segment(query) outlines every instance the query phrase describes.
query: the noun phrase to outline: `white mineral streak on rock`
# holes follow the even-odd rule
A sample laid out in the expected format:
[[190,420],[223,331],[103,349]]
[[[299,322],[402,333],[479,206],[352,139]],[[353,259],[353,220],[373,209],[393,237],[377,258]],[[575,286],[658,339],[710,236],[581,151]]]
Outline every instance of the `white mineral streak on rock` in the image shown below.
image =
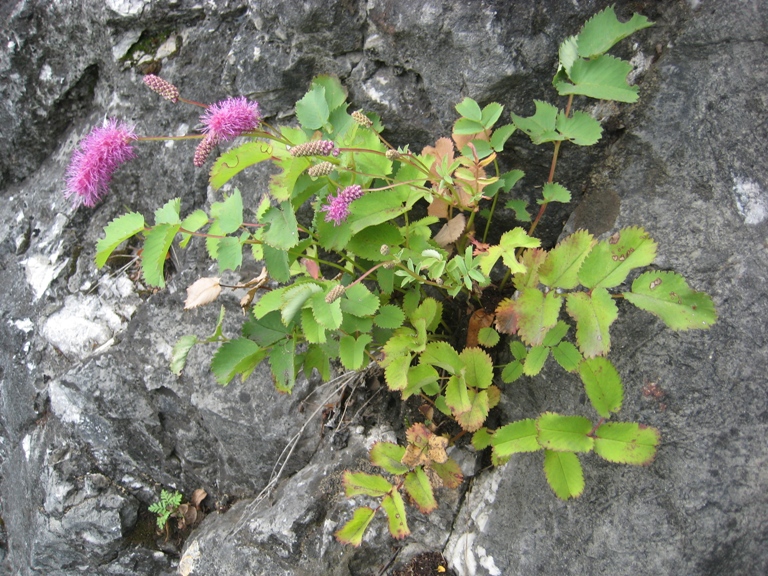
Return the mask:
[[23,439],[22,442],[22,446],[25,456],[25,457],[28,462],[30,457],[31,441],[31,437],[28,433]]
[[80,422],[82,417],[82,399],[72,390],[61,385],[60,381],[56,380],[49,383],[49,396],[51,405],[51,409],[56,416],[63,422],[76,424]]
[[123,328],[125,321],[112,308],[95,296],[87,296],[79,298],[75,296],[70,296],[66,298],[64,307],[45,320],[41,331],[42,335],[48,342],[67,356],[83,359],[93,353],[96,349],[110,340],[115,333]]
[[480,565],[488,571],[491,576],[500,576],[501,572],[495,564],[494,560],[492,556],[487,555],[485,548],[479,545],[476,549],[480,560]]
[[502,476],[503,469],[496,469],[475,483],[462,508],[462,514],[468,514],[469,518],[464,532],[460,534],[453,534],[450,538],[445,550],[445,556],[451,568],[460,576],[473,576],[477,574],[478,558],[480,566],[493,576],[501,575],[501,571],[496,566],[492,557],[488,555],[482,546],[474,547],[474,543],[478,532],[482,533],[485,531]]
[[35,293],[35,300],[39,299],[45,292],[51,283],[65,267],[70,262],[68,258],[58,261],[61,254],[62,242],[62,232],[67,222],[67,218],[59,213],[51,224],[46,235],[39,242],[37,248],[39,252],[32,255],[27,259],[21,262],[25,269],[25,277]]
[[178,574],[181,576],[189,576],[193,574],[195,565],[197,561],[201,556],[199,541],[195,540],[188,546],[179,563],[178,570]]
[[19,320],[9,321],[9,325],[13,325],[14,326],[21,331],[25,333],[29,333],[34,329],[34,325],[32,321],[28,318],[24,318]]
[[149,3],[149,0],[106,0],[105,3],[107,7],[121,16],[132,16],[139,15]]
[[734,177],[734,190],[736,205],[741,216],[743,217],[746,224],[759,224],[764,220],[768,214],[768,201],[764,192],[756,182],[744,178]]

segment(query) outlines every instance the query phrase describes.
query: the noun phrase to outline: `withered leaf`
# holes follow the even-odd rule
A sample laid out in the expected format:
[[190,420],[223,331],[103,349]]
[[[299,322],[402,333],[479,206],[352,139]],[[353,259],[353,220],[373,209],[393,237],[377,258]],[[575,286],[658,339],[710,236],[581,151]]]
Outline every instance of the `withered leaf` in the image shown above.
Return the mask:
[[459,239],[459,238],[466,228],[466,218],[463,213],[460,213],[443,225],[440,231],[434,237],[435,242],[441,247],[445,247]]
[[186,298],[184,309],[191,309],[215,301],[221,293],[220,277],[207,277],[199,279],[187,288],[187,300]]

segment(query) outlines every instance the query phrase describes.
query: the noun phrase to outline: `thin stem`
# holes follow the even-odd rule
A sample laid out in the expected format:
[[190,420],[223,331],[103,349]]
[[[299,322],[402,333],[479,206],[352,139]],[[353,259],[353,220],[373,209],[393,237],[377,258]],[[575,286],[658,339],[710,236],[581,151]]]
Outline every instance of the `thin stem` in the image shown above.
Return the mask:
[[191,100],[181,97],[179,97],[178,100],[187,104],[199,107],[206,109],[208,108],[208,105],[203,104],[199,102]]

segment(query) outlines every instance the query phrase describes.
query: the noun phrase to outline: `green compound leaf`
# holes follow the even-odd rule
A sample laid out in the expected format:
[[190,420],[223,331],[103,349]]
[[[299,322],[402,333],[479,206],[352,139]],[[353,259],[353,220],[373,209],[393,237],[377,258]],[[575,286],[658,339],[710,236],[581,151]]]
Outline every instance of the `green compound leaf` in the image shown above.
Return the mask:
[[[608,55],[603,55],[595,59],[589,60],[580,59],[574,62],[568,74],[569,82],[558,78],[554,84],[560,95],[582,95],[597,99],[612,100],[628,103],[634,103],[638,97],[638,87],[627,84],[627,76],[632,70],[632,64]],[[562,141],[563,137],[558,135],[558,139]]]
[[243,205],[240,191],[236,188],[233,193],[222,202],[216,202],[211,207],[211,215],[218,227],[217,233],[228,234],[236,231],[243,224]]
[[409,354],[394,356],[386,356],[385,377],[389,390],[403,390],[407,388],[409,371],[412,358],[413,357]]
[[577,370],[582,360],[582,356],[577,347],[570,342],[560,342],[557,346],[553,347],[551,351],[554,358],[562,368],[569,372],[573,372]]
[[459,414],[454,414],[455,419],[463,429],[469,432],[474,432],[483,426],[490,410],[489,390],[483,390],[476,392],[473,390],[469,390],[469,396],[471,401],[471,405],[469,410]]
[[632,292],[624,293],[624,298],[636,306],[657,316],[668,326],[674,330],[707,329],[717,320],[717,314],[711,297],[705,293],[692,290],[682,276],[673,272],[658,272],[650,271],[639,276],[632,284]]
[[553,328],[549,330],[543,341],[544,346],[552,347],[557,345],[567,333],[569,329],[569,325],[563,321],[559,321]]
[[604,418],[609,418],[612,412],[620,410],[623,400],[623,388],[620,375],[610,361],[602,357],[598,357],[585,360],[579,365],[579,373],[590,401],[598,414]]
[[465,135],[474,134],[484,131],[484,126],[480,122],[466,118],[459,118],[454,124],[453,133],[459,135]]
[[392,305],[384,305],[379,310],[373,320],[375,325],[381,328],[388,329],[395,329],[401,327],[405,319],[405,314],[398,306]]
[[325,87],[318,84],[313,84],[310,89],[301,100],[296,103],[296,115],[302,128],[310,130],[318,130],[324,127],[327,123],[329,118],[330,112],[325,92]]
[[365,531],[374,517],[376,511],[368,507],[359,507],[354,511],[352,519],[350,520],[339,530],[335,534],[336,539],[340,542],[346,544],[350,544],[358,548],[361,544]]
[[261,219],[261,223],[265,224],[265,228],[263,234],[263,241],[270,246],[279,250],[287,250],[297,245],[299,241],[298,230],[298,226],[292,206],[290,202],[284,202],[277,206],[273,206],[269,208]]
[[176,198],[170,200],[160,208],[155,211],[155,224],[180,224],[180,198]]
[[613,7],[611,6],[600,12],[586,22],[577,38],[578,54],[583,58],[591,58],[605,53],[618,42],[637,31],[654,25],[644,16],[635,13],[627,23],[621,23],[617,18]]
[[549,355],[550,348],[546,346],[533,346],[528,352],[523,363],[523,373],[528,376],[534,376],[540,373]]
[[[481,109],[477,102],[469,97],[465,97],[464,100],[455,106],[456,111],[464,118],[480,123],[482,122],[483,116]],[[482,130],[482,123],[481,128]]]
[[356,338],[350,335],[344,335],[340,340],[339,352],[342,365],[348,370],[358,370],[362,368],[366,360],[365,350],[367,345],[372,341],[372,336],[368,334],[363,334]]
[[569,236],[548,253],[546,259],[539,269],[540,282],[545,285],[553,288],[574,289],[579,285],[578,274],[582,264],[596,243],[592,235],[585,230],[580,230]]
[[[291,333],[292,329],[283,325],[279,311],[276,309],[260,317],[256,317],[243,325],[242,331],[242,335],[247,338],[254,341],[261,347],[267,347],[285,338]],[[263,298],[258,302],[263,302]]]
[[433,395],[439,392],[439,387],[437,383],[440,377],[434,367],[428,364],[420,364],[409,367],[407,375],[408,385],[402,392],[402,396],[403,400],[420,393],[425,389],[425,393],[436,386],[438,391],[434,391],[429,395]]
[[[216,259],[217,259],[220,272],[227,270],[236,270],[242,263],[242,252],[243,240],[233,237],[226,237],[219,240]],[[243,235],[247,237],[247,232]]]
[[482,111],[481,123],[484,127],[486,129],[490,130],[499,119],[503,111],[503,106],[495,101],[485,106]]
[[493,376],[493,363],[491,357],[484,351],[479,348],[465,348],[459,355],[461,360],[464,364],[464,374],[467,386],[482,389],[488,388],[492,384]]
[[523,374],[524,370],[523,365],[523,361],[519,360],[515,360],[506,365],[503,370],[501,376],[503,383],[511,383],[515,381],[520,378]]
[[338,299],[328,304],[325,299],[328,293],[332,288],[315,293],[311,296],[308,302],[316,321],[323,327],[328,330],[336,330],[341,326],[343,319],[343,315],[341,309],[341,301]]
[[419,362],[422,364],[429,364],[443,369],[451,374],[455,374],[461,371],[464,365],[459,355],[449,343],[441,341],[427,343],[424,351],[421,353]]
[[660,438],[659,432],[656,428],[648,427],[635,423],[605,423],[597,428],[595,435],[595,452],[603,458],[611,462],[638,465],[646,465],[651,463],[654,458]]
[[346,497],[353,497],[359,495],[363,495],[376,498],[381,497],[392,492],[394,487],[383,476],[359,472],[344,471],[342,480],[345,491]]
[[373,445],[370,451],[369,457],[372,464],[381,468],[394,475],[401,475],[409,472],[409,467],[401,463],[401,461],[406,451],[405,447],[389,442],[378,442]]
[[608,240],[599,242],[592,250],[583,263],[578,275],[580,282],[589,289],[598,287],[609,288],[617,286],[623,282],[631,271],[636,268],[650,265],[656,257],[657,244],[641,227],[628,227],[615,234]]
[[[509,124],[498,127],[493,133],[490,140],[490,144],[493,150],[497,152],[503,151],[506,142],[513,133],[515,132],[516,128],[514,124]],[[507,189],[511,188],[510,185]]]
[[187,335],[180,337],[173,348],[170,366],[172,373],[179,377],[186,363],[187,357],[192,347],[199,342],[197,336],[193,335]]
[[536,113],[533,116],[526,118],[511,114],[515,126],[529,136],[534,144],[539,144],[552,141],[561,141],[564,139],[556,130],[556,121],[558,110],[556,107],[543,101],[535,100]]
[[577,452],[588,452],[592,450],[595,441],[588,435],[592,429],[592,423],[589,419],[578,416],[564,416],[554,413],[548,412],[539,416],[535,423],[539,432],[538,439],[539,444],[547,450]]
[[232,178],[240,172],[247,168],[256,164],[271,159],[273,151],[272,146],[264,142],[248,142],[224,153],[218,157],[210,172],[210,184],[215,190],[219,189]]
[[322,86],[325,90],[325,97],[329,110],[333,111],[341,106],[345,103],[347,96],[346,90],[337,77],[329,75],[317,75],[312,81],[312,86]]
[[560,134],[573,143],[580,146],[588,146],[596,144],[600,140],[602,133],[602,128],[599,122],[590,115],[581,111],[574,111],[572,116],[566,117],[563,111],[557,115],[556,128]]
[[437,503],[429,480],[421,465],[406,475],[404,482],[404,488],[415,504],[422,513],[429,513],[433,511],[437,508]]
[[379,298],[368,290],[363,284],[357,284],[347,288],[341,301],[341,308],[344,313],[359,317],[365,317],[373,315],[378,309],[380,304]]
[[[210,222],[208,216],[203,210],[198,209],[186,217],[181,223],[181,229],[190,232],[195,232]],[[180,232],[182,239],[179,244],[181,248],[185,248],[188,244],[192,237],[192,235],[184,232]]]
[[491,443],[495,455],[500,458],[507,458],[515,453],[534,452],[540,450],[541,446],[538,441],[538,430],[534,419],[524,419],[506,425],[496,430],[492,436]]
[[559,184],[555,183],[545,183],[542,191],[543,199],[536,202],[542,204],[552,202],[569,203],[571,200],[571,193],[566,188]]
[[281,314],[284,325],[288,326],[293,319],[299,312],[309,298],[314,294],[322,291],[322,287],[313,283],[308,282],[301,284],[295,284],[282,293]]
[[410,534],[406,519],[406,513],[404,503],[402,497],[398,491],[394,491],[383,498],[381,504],[388,517],[388,524],[390,533],[394,538],[399,539],[404,538]]
[[301,325],[304,336],[309,344],[324,344],[327,340],[325,328],[318,323],[313,314],[311,309],[305,308],[301,310]]
[[545,260],[547,255],[547,251],[540,249],[530,249],[524,251],[522,255],[521,262],[527,270],[523,273],[513,275],[513,284],[517,290],[521,290],[527,287],[537,288],[539,283],[539,269]]
[[449,378],[445,391],[445,400],[446,404],[451,410],[454,415],[469,412],[472,408],[472,401],[465,380],[459,375],[454,375]]
[[569,315],[576,320],[576,337],[579,348],[584,357],[590,358],[607,354],[610,349],[610,325],[618,318],[618,309],[610,294],[603,288],[595,288],[591,294],[580,292],[573,292],[566,295],[566,309]]
[[373,262],[378,262],[391,259],[391,256],[386,256],[381,254],[381,246],[385,244],[390,247],[398,247],[403,240],[403,236],[397,227],[389,223],[385,223],[376,226],[368,227],[352,237],[346,248],[355,254]]
[[582,468],[577,456],[570,452],[557,452],[545,450],[544,470],[548,483],[557,496],[562,500],[566,500],[580,496],[583,492],[585,485]]
[[296,341],[289,338],[278,342],[273,347],[269,356],[269,363],[274,379],[274,383],[277,391],[290,394],[295,384],[297,370]]
[[499,334],[492,328],[488,327],[484,327],[479,330],[478,335],[478,343],[482,346],[486,348],[492,348],[496,346],[500,340]]
[[569,73],[573,64],[578,58],[578,51],[577,36],[571,36],[562,42],[559,48],[559,66],[560,70],[564,70],[566,74]]
[[123,215],[111,221],[104,229],[105,236],[99,240],[96,247],[97,251],[95,260],[97,268],[102,268],[111,254],[121,243],[144,230],[144,215],[134,212]]
[[557,324],[559,312],[563,300],[553,291],[546,294],[535,288],[524,288],[517,300],[506,299],[499,304],[496,311],[496,328],[500,333],[509,334],[518,334],[523,342],[532,346],[540,345],[549,330]]
[[330,379],[331,374],[330,363],[331,355],[336,356],[336,354],[328,353],[325,349],[325,345],[309,345],[304,356],[303,370],[305,375],[311,375],[313,369],[316,369],[325,383]]
[[288,258],[288,254],[286,251],[273,248],[265,243],[262,247],[265,266],[266,266],[270,277],[278,282],[288,282],[290,279],[290,270]]
[[164,272],[164,265],[169,249],[180,226],[179,224],[161,224],[156,226],[147,233],[141,257],[141,263],[145,281],[151,286],[160,287],[165,287]]
[[487,428],[483,427],[475,432],[472,437],[472,444],[475,450],[479,451],[491,446],[493,436],[488,430]]
[[218,349],[211,362],[211,369],[217,382],[222,385],[227,385],[236,374],[241,374],[242,382],[249,376],[266,355],[267,351],[251,340],[246,338],[239,338],[223,343]]
[[534,248],[540,246],[540,240],[529,236],[523,228],[518,227],[503,234],[501,238],[498,246],[491,246],[486,253],[479,257],[480,270],[487,276],[500,256],[504,263],[510,270],[512,274],[522,273],[526,272],[526,267],[517,261],[516,252],[517,248]]

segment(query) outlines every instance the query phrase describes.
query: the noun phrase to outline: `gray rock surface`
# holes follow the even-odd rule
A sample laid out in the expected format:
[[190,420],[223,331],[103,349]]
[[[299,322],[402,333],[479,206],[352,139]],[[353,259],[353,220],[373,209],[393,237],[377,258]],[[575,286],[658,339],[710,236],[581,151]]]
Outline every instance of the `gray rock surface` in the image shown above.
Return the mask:
[[[766,373],[768,171],[765,167],[768,8],[757,2],[616,3],[621,17],[638,10],[658,23],[620,48],[638,65],[642,99],[607,120],[604,142],[590,151],[565,147],[558,172],[583,201],[570,226],[645,226],[660,245],[658,267],[682,272],[694,287],[713,294],[721,319],[708,333],[672,333],[650,317],[627,306],[614,333],[614,359],[627,387],[621,418],[658,426],[664,442],[653,465],[640,469],[607,464],[592,456],[582,458],[588,487],[581,499],[563,504],[547,488],[539,454],[517,456],[503,468],[476,473],[476,457],[464,448],[455,450],[469,479],[459,491],[441,493],[441,508],[429,517],[411,514],[412,539],[394,544],[379,522],[360,549],[343,548],[331,536],[353,509],[337,488],[340,471],[364,461],[366,440],[401,424],[404,410],[389,393],[358,390],[353,408],[371,400],[352,429],[321,435],[319,418],[308,423],[278,487],[268,500],[256,502],[289,438],[304,426],[326,392],[303,380],[289,399],[275,393],[266,369],[222,389],[212,380],[205,349],[194,349],[181,378],[167,370],[171,349],[178,336],[211,334],[218,310],[182,311],[185,287],[212,271],[200,245],[177,254],[167,290],[152,294],[128,271],[97,271],[92,263],[102,226],[127,208],[148,214],[168,199],[181,195],[183,212],[216,200],[203,171],[191,166],[192,145],[181,142],[141,146],[138,159],[117,172],[107,199],[94,210],[75,209],[62,197],[64,169],[78,140],[106,116],[122,118],[147,134],[184,134],[197,124],[198,111],[162,101],[142,86],[141,73],[156,68],[188,98],[205,102],[241,94],[257,99],[273,122],[290,122],[293,104],[317,72],[338,74],[355,105],[382,114],[390,141],[417,149],[448,133],[455,103],[468,96],[529,115],[532,97],[552,100],[551,80],[558,43],[609,2],[514,1],[422,2],[383,0],[325,2],[141,0],[58,2],[19,0],[0,4],[0,127],[0,466],[0,571],[16,575],[118,574],[122,575],[379,574],[422,551],[443,551],[456,574],[759,574],[768,572],[768,510]],[[551,410],[592,415],[577,382],[552,367],[542,380],[507,387],[501,409],[505,421]],[[209,492],[208,515],[179,550],[177,542],[156,538],[147,509],[162,487]],[[519,137],[505,163],[525,168],[534,183],[549,159]],[[243,176],[238,184],[255,199],[264,189],[263,173]],[[551,212],[541,230],[555,239],[569,213]],[[239,313],[236,298],[229,297],[224,333],[235,334]],[[260,267],[251,263],[231,279],[250,279]]]

